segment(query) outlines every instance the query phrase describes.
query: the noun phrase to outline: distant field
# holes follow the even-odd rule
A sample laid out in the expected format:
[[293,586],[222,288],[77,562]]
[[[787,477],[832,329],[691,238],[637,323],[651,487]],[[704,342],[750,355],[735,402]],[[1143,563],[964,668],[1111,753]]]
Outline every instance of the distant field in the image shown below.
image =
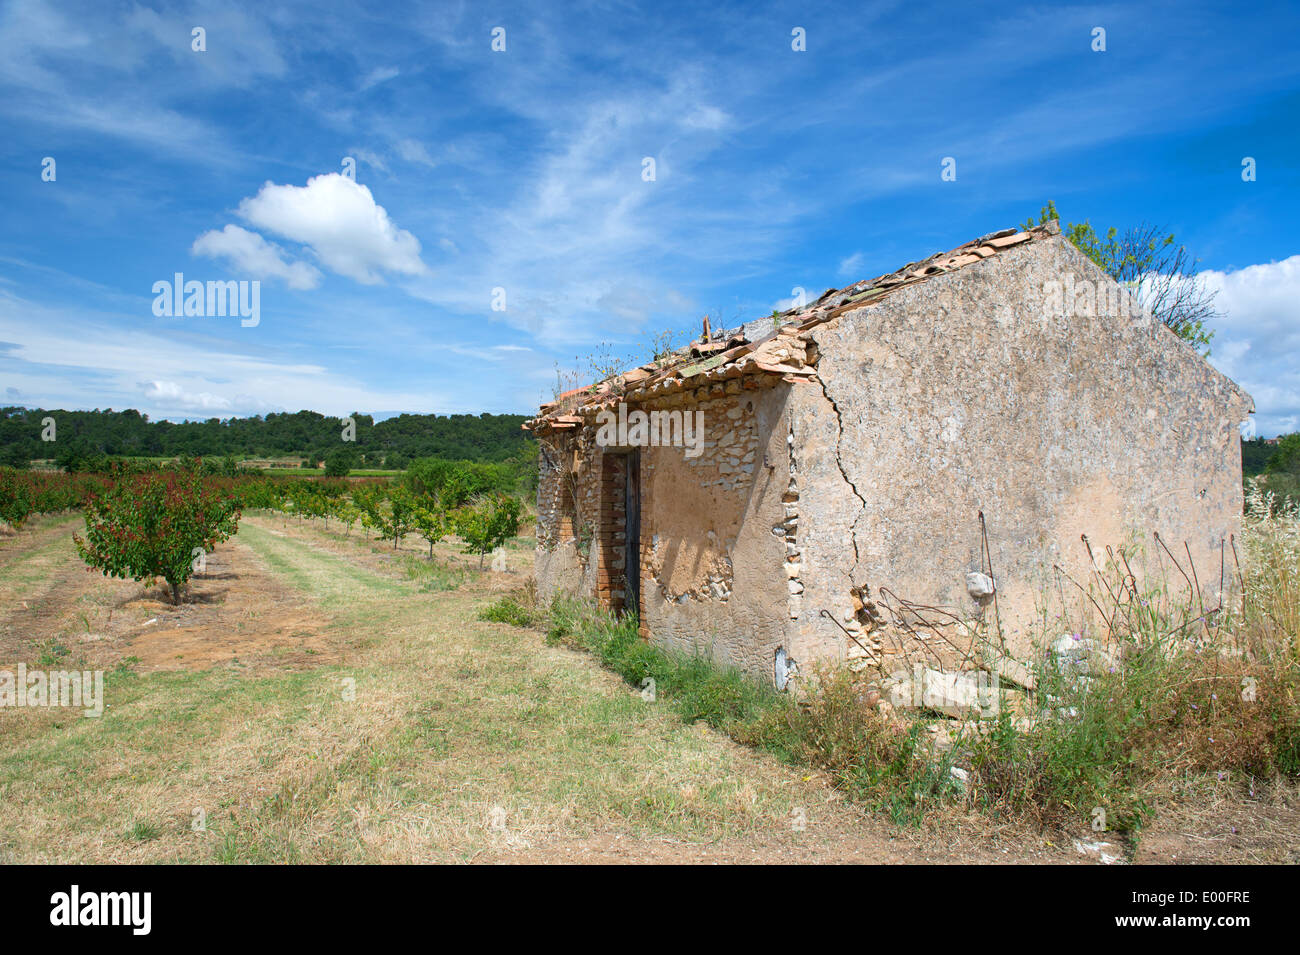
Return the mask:
[[[280,475],[319,476],[325,473],[323,468],[304,469],[299,467],[269,467],[261,469],[269,475]],[[349,476],[360,477],[387,477],[400,476],[406,472],[402,470],[371,469],[362,468],[349,470]]]
[[[320,476],[325,474],[324,468],[302,468],[299,464],[303,456],[291,457],[276,459],[241,459],[239,463],[241,467],[255,468],[269,475],[286,476]],[[405,473],[405,469],[355,468],[349,471],[349,476],[360,477],[396,477]],[[121,460],[163,464],[175,462],[177,458],[173,456],[123,456]],[[58,470],[53,459],[39,459],[29,462],[32,470]],[[219,459],[221,455],[211,455],[210,458]]]

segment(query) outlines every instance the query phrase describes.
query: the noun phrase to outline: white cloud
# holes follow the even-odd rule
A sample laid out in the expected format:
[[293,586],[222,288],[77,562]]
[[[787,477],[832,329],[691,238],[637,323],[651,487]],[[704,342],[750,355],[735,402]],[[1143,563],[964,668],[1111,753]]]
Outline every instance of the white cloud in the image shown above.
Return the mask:
[[683,125],[690,129],[720,130],[731,124],[731,118],[725,111],[713,106],[705,104],[694,108],[683,117]]
[[87,309],[49,307],[0,292],[0,342],[11,343],[4,351],[6,384],[21,391],[27,404],[46,407],[136,407],[154,417],[191,413],[244,415],[309,408],[327,414],[346,414],[359,409],[400,409],[414,411],[463,407],[455,394],[396,387],[373,386],[332,366],[298,360],[298,349],[272,345],[252,335],[246,345],[213,338],[200,324],[173,324],[157,329],[125,333],[123,314],[95,313],[95,320],[86,320]]
[[423,144],[415,140],[407,138],[399,141],[394,145],[399,156],[406,161],[419,163],[433,168],[438,164],[429,154]]
[[349,151],[352,156],[372,167],[376,170],[386,174],[390,171],[383,157],[374,151],[364,148],[356,148]]
[[211,412],[228,411],[232,409],[232,401],[208,392],[192,393],[186,391],[176,382],[155,380],[150,382],[141,382],[138,386],[146,399],[166,408]]
[[858,251],[845,258],[839,264],[837,273],[841,276],[857,277],[863,267],[865,257],[862,252]]
[[304,187],[266,183],[255,197],[243,199],[238,208],[239,216],[258,228],[308,246],[328,269],[368,285],[380,283],[382,271],[411,276],[426,274],[427,268],[420,258],[421,244],[410,232],[397,228],[384,208],[378,205],[368,188],[336,172],[312,177]]
[[360,88],[362,92],[396,77],[400,74],[400,69],[393,67],[380,67],[371,71],[362,81]]
[[1216,335],[1211,344],[1211,363],[1244,387],[1256,401],[1257,431],[1263,436],[1295,430],[1300,422],[1300,254],[1281,261],[1256,265],[1229,272],[1207,270],[1200,273],[1207,287],[1217,291],[1216,306],[1226,314],[1217,324]]
[[320,284],[321,272],[306,262],[288,261],[282,248],[265,240],[262,236],[229,223],[220,231],[213,230],[203,234],[196,239],[191,249],[192,254],[225,260],[233,270],[260,278],[278,278],[284,280],[291,289],[312,289]]

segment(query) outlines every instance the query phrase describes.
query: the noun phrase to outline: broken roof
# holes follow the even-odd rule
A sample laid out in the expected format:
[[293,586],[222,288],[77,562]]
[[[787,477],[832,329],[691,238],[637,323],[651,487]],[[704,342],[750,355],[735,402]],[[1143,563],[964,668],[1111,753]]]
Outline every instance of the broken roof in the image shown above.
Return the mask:
[[815,372],[803,362],[802,334],[849,311],[878,303],[894,291],[972,265],[1012,247],[1059,234],[1059,223],[1053,221],[1025,230],[1012,228],[995,232],[905,266],[895,272],[827,291],[811,304],[774,314],[772,331],[751,341],[738,332],[725,333],[717,339],[695,342],[661,359],[632,369],[589,386],[568,391],[540,407],[540,415],[522,426],[534,431],[559,430],[577,427],[583,422],[582,412],[592,412],[620,401],[653,398],[717,381],[755,374],[774,375],[788,381],[809,380]]

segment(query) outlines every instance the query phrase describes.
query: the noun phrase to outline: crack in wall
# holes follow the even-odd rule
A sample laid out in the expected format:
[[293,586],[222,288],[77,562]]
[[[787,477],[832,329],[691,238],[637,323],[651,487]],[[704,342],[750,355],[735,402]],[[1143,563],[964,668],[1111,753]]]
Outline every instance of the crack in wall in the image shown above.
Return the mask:
[[835,445],[835,462],[844,480],[861,503],[863,508],[851,524],[850,533],[855,556],[854,563],[849,575],[851,582],[856,579],[856,572],[860,559],[856,531],[857,524],[867,510],[868,503],[849,476],[841,458],[840,449],[844,431],[843,417],[837,403],[831,396],[826,382],[819,369],[817,380],[821,386],[824,397],[834,411],[837,423],[837,431]]

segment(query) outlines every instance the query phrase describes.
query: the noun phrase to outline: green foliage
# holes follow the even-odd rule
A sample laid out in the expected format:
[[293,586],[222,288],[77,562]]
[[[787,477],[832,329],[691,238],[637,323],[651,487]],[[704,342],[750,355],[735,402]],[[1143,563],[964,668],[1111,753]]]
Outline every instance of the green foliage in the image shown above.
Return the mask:
[[[1214,294],[1198,282],[1196,263],[1176,240],[1174,235],[1145,223],[1121,232],[1115,227],[1108,228],[1102,238],[1087,220],[1065,226],[1062,232],[1071,242],[1111,278],[1135,292],[1156,318],[1206,356],[1214,333],[1207,323],[1219,316],[1213,306]],[[1037,224],[1031,218],[1022,225],[1026,229],[1060,218],[1054,204],[1050,201],[1041,210]]]
[[417,494],[404,485],[396,485],[390,492],[393,502],[400,502],[409,523],[429,545],[429,557],[433,558],[433,545],[446,536],[451,531],[451,519],[448,511],[439,497],[431,494]]
[[1288,473],[1300,473],[1300,433],[1282,436],[1275,448],[1264,469],[1266,474]]
[[[32,409],[11,406],[0,408],[0,462],[16,463],[54,457],[61,468],[77,473],[104,469],[105,456],[157,457],[241,455],[251,457],[321,454],[312,458],[309,468],[338,445],[345,423],[343,419],[308,411],[285,414],[186,422],[154,421],[136,411]],[[354,450],[372,467],[384,459],[390,468],[415,457],[435,457],[450,460],[504,461],[517,457],[531,442],[520,426],[527,419],[522,415],[401,415],[376,423],[370,415],[352,414],[356,427]],[[41,440],[43,418],[53,417],[57,424],[57,441],[52,445]]]
[[33,503],[26,483],[20,479],[17,470],[0,466],[0,520],[8,524],[16,530],[23,525],[33,509]]
[[452,512],[451,519],[456,532],[466,543],[466,552],[478,554],[482,565],[484,556],[517,534],[519,525],[520,504],[519,499],[502,494],[485,494]]
[[1264,473],[1267,465],[1274,454],[1277,446],[1269,443],[1264,438],[1254,438],[1249,440],[1243,439],[1241,443],[1242,468],[1243,478],[1248,479]]
[[455,461],[436,458],[423,458],[410,463],[404,476],[404,484],[418,495],[437,497],[446,509],[455,509],[464,505],[477,496],[488,493],[511,494],[534,494],[537,487],[537,442],[528,442],[516,456],[497,462],[463,460]]
[[179,604],[181,588],[196,570],[196,551],[206,552],[235,533],[240,515],[238,499],[204,483],[204,479],[191,469],[166,472],[118,473],[110,485],[87,501],[85,538],[75,537],[78,552],[89,565],[109,576],[138,580],[160,577],[170,585],[173,602]]
[[[1252,476],[1262,475],[1262,490],[1268,491],[1273,506],[1300,505],[1300,433],[1281,436],[1276,445],[1262,442],[1243,442],[1243,476],[1249,486]],[[1248,470],[1246,463],[1249,452],[1253,468]]]
[[539,621],[533,609],[524,605],[518,598],[512,595],[506,595],[485,607],[479,612],[478,619],[486,621],[505,623],[522,628],[528,628],[536,625]]
[[325,473],[327,477],[345,477],[356,464],[356,452],[346,447],[340,447],[330,452],[325,458]]

